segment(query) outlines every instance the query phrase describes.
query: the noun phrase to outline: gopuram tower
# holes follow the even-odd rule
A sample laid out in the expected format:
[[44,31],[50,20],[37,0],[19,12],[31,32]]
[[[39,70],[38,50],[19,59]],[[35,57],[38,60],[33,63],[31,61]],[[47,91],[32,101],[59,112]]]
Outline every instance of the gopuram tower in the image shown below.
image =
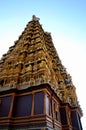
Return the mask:
[[51,35],[49,32],[45,32],[39,22],[39,18],[33,15],[32,20],[29,22],[17,41],[13,43],[15,44],[14,45],[10,47],[7,53],[3,55],[0,61],[0,130],[82,130],[82,126],[81,121],[82,111],[78,102],[77,96],[76,93],[76,89],[72,82],[72,80],[70,74],[68,74],[59,57],[54,46]]

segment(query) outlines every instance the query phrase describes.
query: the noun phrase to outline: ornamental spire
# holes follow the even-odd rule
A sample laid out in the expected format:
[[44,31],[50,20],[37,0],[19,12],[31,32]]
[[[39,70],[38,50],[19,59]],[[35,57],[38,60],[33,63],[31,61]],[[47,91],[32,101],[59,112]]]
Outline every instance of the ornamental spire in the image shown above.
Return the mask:
[[39,21],[41,19],[39,18],[34,15],[32,17],[32,21]]

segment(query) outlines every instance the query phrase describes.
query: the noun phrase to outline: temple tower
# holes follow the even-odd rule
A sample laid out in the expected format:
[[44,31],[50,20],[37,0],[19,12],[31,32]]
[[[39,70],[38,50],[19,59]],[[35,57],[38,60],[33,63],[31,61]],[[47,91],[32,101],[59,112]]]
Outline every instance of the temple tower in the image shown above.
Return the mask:
[[80,119],[82,115],[82,112],[79,105],[76,93],[76,89],[72,82],[71,76],[67,72],[60,59],[54,46],[51,35],[49,32],[45,32],[39,22],[39,18],[33,15],[32,20],[29,22],[17,41],[15,42],[13,46],[10,47],[7,53],[3,55],[0,61],[0,130],[4,129],[5,130],[40,130],[82,130],[82,127]]

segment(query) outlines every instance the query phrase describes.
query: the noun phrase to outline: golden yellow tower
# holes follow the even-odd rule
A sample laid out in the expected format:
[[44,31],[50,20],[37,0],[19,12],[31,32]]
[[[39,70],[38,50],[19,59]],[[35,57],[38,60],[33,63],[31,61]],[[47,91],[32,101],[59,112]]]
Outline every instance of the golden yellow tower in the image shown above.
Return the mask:
[[3,55],[0,61],[0,126],[1,130],[3,129],[20,130],[18,129],[31,130],[33,129],[38,130],[82,130],[81,122],[80,119],[82,115],[82,112],[78,103],[76,92],[76,90],[72,82],[71,76],[68,74],[59,57],[53,43],[51,35],[49,32],[45,32],[39,22],[39,18],[38,18],[34,15],[33,14],[32,20],[29,22],[17,41],[15,42],[13,46],[10,47],[7,53]]

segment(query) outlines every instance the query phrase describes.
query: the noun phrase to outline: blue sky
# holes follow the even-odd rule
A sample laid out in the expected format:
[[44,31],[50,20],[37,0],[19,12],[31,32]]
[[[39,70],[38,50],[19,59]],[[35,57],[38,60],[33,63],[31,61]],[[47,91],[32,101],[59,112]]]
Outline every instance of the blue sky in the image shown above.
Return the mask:
[[47,31],[51,32],[54,44],[61,59],[63,64],[67,69],[68,73],[72,76],[73,81],[76,88],[77,93],[84,115],[82,119],[83,127],[83,129],[86,129],[86,104],[84,101],[86,93],[85,94],[86,81],[85,83],[86,77],[85,79],[86,69],[86,0],[1,0],[0,3],[0,53],[0,57],[5,53],[7,52],[9,47],[14,44],[14,41],[18,39],[19,36],[24,29],[26,25],[31,19],[32,15],[34,14],[40,18],[40,22],[45,31]]

